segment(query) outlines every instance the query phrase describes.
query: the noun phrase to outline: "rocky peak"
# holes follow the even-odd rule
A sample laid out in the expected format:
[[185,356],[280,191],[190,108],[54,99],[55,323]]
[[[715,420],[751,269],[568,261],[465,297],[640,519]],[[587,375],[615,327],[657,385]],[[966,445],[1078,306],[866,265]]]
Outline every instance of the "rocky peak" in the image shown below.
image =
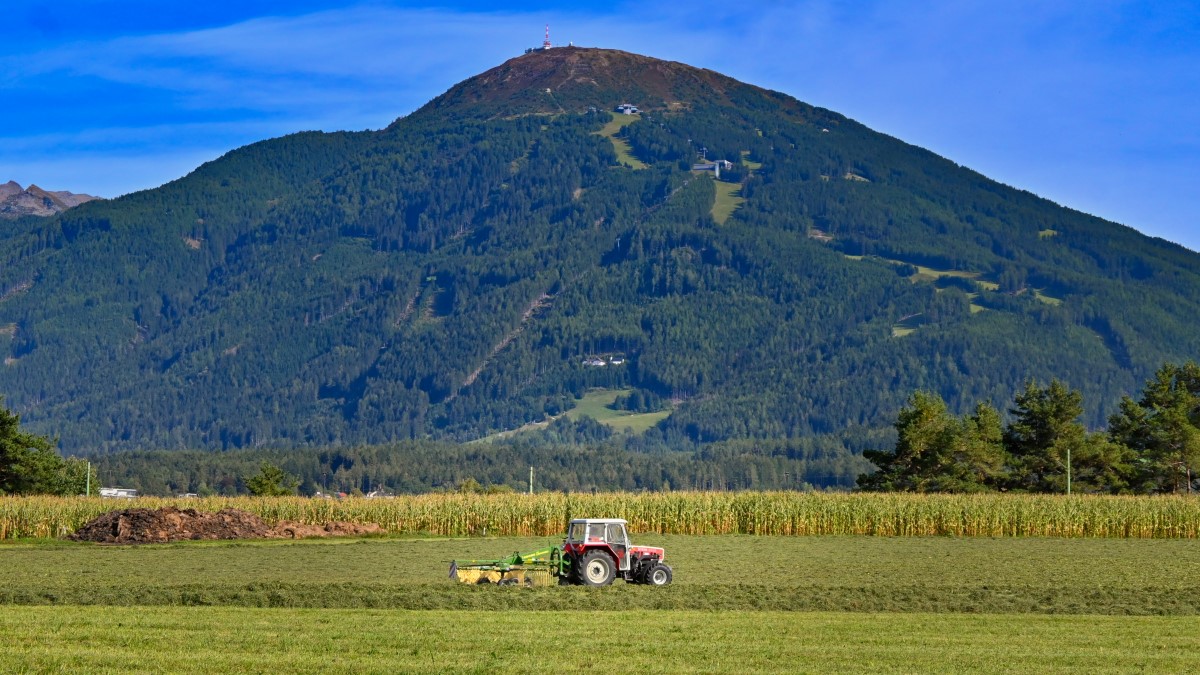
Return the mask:
[[26,189],[14,181],[10,181],[0,186],[0,218],[13,219],[24,216],[51,216],[83,203],[98,198],[87,194],[77,194],[66,191],[48,191],[32,184]]

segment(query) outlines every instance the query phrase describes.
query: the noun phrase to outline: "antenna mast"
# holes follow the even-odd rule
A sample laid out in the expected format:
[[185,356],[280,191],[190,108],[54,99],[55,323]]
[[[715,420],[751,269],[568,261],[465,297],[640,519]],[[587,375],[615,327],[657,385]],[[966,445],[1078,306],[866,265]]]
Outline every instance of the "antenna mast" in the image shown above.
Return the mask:
[[551,49],[552,45],[550,39],[549,27],[546,23],[545,30],[545,37],[542,48],[546,50]]

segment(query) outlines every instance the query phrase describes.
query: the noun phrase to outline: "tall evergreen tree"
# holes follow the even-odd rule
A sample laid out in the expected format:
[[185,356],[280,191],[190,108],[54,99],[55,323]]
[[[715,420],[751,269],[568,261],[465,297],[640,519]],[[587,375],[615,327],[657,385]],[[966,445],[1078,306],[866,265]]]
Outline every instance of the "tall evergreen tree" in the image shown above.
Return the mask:
[[1013,408],[1008,411],[1013,418],[1003,433],[1004,445],[1011,457],[1011,466],[1007,484],[1010,489],[1033,492],[1065,492],[1067,488],[1068,463],[1081,456],[1086,444],[1087,434],[1083,425],[1076,420],[1083,414],[1082,394],[1069,388],[1059,380],[1054,380],[1043,389],[1034,381],[1027,382],[1024,390],[1016,395]]
[[1138,402],[1127,396],[1120,403],[1120,411],[1110,418],[1109,435],[1112,441],[1130,450],[1134,454],[1133,479],[1136,490],[1152,492],[1192,492],[1200,479],[1200,364],[1190,361],[1182,365],[1165,363],[1146,384]]
[[863,489],[882,491],[952,492],[974,492],[988,490],[1003,473],[1004,462],[999,413],[989,405],[980,404],[973,413],[960,419],[949,413],[941,396],[926,392],[915,392],[899,414],[896,424],[898,439],[893,451],[865,451],[864,456],[880,468],[876,473],[859,476],[858,483]]
[[0,494],[62,493],[63,461],[54,451],[54,443],[51,439],[21,431],[19,415],[0,405]]

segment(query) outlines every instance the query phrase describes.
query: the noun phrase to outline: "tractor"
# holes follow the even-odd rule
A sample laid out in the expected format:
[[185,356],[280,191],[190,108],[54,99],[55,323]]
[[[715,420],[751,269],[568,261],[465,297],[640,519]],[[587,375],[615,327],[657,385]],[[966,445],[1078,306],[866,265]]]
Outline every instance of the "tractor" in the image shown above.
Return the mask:
[[450,577],[466,583],[510,585],[534,585],[539,580],[556,580],[559,585],[573,584],[597,587],[609,586],[617,576],[630,583],[664,586],[672,582],[672,569],[664,563],[665,553],[663,548],[631,545],[627,533],[625,519],[576,519],[569,522],[567,535],[561,547],[553,547],[529,553],[515,553],[507,558],[496,560],[452,561],[450,571]]

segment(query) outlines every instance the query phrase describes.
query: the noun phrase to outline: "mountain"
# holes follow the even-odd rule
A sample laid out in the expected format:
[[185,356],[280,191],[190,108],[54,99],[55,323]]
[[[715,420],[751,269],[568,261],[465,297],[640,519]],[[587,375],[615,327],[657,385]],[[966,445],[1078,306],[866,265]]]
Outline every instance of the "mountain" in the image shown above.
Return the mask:
[[[1084,393],[1088,424],[1096,426],[1162,362],[1194,357],[1200,347],[1200,260],[1196,253],[1009,187],[833,112],[705,70],[612,50],[559,48],[530,52],[460,84],[383,130],[357,133],[301,133],[240,148],[167,185],[0,229],[0,391],[31,430],[58,436],[65,451],[350,445],[412,439],[469,440],[555,421],[537,435],[645,452],[733,442],[746,453],[769,440],[781,452],[854,452],[886,442],[898,408],[916,388],[938,392],[959,412],[984,399],[1005,406],[1027,378],[1060,378]],[[562,413],[598,401],[635,413],[648,431],[621,433]],[[620,104],[636,105],[640,114],[615,113]]]
[[33,184],[24,190],[16,181],[11,181],[0,186],[0,218],[14,219],[24,216],[51,216],[97,198],[86,194],[76,194],[66,191],[46,191]]

